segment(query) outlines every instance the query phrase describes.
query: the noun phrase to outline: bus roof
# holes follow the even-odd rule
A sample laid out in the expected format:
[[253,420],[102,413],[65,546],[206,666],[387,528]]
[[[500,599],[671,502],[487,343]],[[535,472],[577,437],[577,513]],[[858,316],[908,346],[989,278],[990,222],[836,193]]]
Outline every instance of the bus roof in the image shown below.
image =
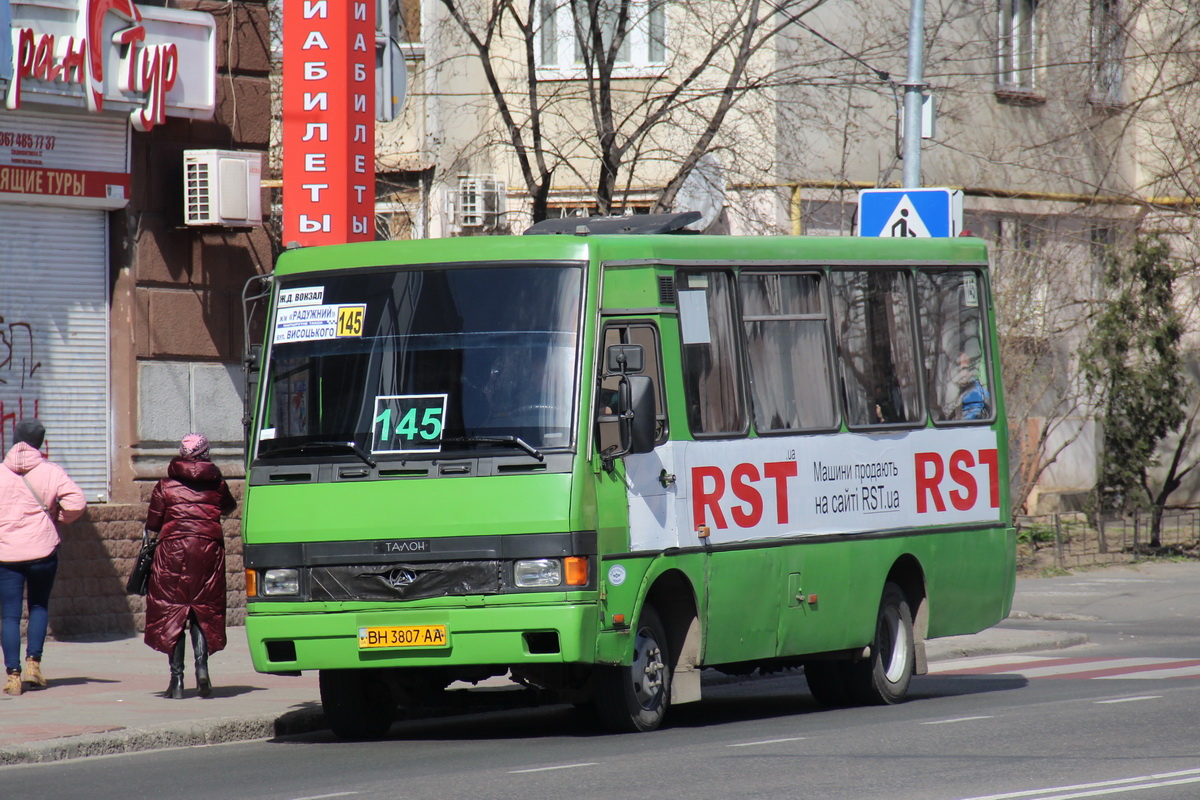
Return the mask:
[[719,236],[664,234],[660,235],[568,235],[464,237],[355,243],[291,249],[280,256],[276,273],[280,275],[337,269],[441,263],[478,263],[486,261],[562,261],[698,263],[705,262],[739,264],[754,262],[821,264],[874,263],[888,264],[955,263],[987,264],[987,243],[975,237],[905,239],[838,236]]

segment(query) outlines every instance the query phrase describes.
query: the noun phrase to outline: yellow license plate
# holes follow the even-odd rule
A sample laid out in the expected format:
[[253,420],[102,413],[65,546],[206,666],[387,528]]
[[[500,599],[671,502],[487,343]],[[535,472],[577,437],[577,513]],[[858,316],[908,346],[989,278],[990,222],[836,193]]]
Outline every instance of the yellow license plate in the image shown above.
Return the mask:
[[419,626],[394,626],[360,627],[358,633],[359,649],[406,647],[420,647],[443,648],[448,646],[446,625],[421,625]]

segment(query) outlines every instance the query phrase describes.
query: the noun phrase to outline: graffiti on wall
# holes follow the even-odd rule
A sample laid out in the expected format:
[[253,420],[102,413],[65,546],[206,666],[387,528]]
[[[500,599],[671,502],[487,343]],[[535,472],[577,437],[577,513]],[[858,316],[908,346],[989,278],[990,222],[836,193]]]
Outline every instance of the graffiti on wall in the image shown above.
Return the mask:
[[39,394],[34,377],[42,365],[36,356],[35,337],[32,325],[28,322],[8,321],[0,315],[0,452],[6,452],[11,443],[17,422],[26,417],[37,417],[39,409]]

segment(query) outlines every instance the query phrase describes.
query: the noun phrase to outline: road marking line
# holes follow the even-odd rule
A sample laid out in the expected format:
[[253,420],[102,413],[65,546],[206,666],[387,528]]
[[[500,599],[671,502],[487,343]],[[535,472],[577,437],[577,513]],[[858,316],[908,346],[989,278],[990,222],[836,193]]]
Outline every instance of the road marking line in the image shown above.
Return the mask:
[[308,797],[294,798],[294,800],[326,800],[329,798],[333,798],[349,796],[359,794],[357,791],[347,791],[345,792],[341,792]]
[[1147,700],[1158,699],[1162,699],[1162,696],[1152,695],[1154,696],[1141,696],[1095,701],[1095,704],[1112,704]]
[[1015,674],[1030,679],[1060,678],[1077,679],[1135,679],[1200,678],[1200,659],[1146,658],[1098,658],[1090,657],[1060,658],[1028,657],[969,659],[956,660],[931,667],[929,673],[941,675],[980,675]]
[[941,671],[959,674],[991,674],[1003,672],[1013,672],[1028,676],[1049,676],[1078,673],[1116,667],[1146,666],[1167,662],[1173,665],[1179,663],[1171,659],[1132,658],[1108,659],[1089,657],[1059,658],[1034,657],[1016,658],[1009,663],[985,664],[963,663],[959,669],[949,664]]
[[[1044,656],[1012,655],[973,657],[952,660],[929,665],[930,674],[951,672],[958,673],[976,670],[982,671],[997,671],[997,667],[1011,667],[1013,672],[1024,666],[1035,664],[1044,664],[1051,659]],[[1067,659],[1055,659],[1060,662]]]
[[[1098,782],[1037,789],[966,798],[962,800],[1010,800],[1035,797],[1039,800],[1069,800],[1073,798],[1089,797],[1173,785],[1200,782],[1200,769],[1190,769],[1174,772],[1164,773]],[[1051,792],[1064,792],[1082,792],[1071,794],[1045,794]]]
[[1118,658],[1116,659],[1093,659],[1071,663],[1050,663],[1044,666],[1036,666],[1030,669],[1020,670],[1025,677],[1083,677],[1104,674],[1116,674],[1124,670],[1131,671],[1138,668],[1152,668],[1165,660],[1149,658]]
[[1031,592],[1028,594],[1046,597],[1071,597],[1094,596],[1099,595],[1102,593],[1098,590],[1080,591],[1039,591]]
[[1095,676],[1095,679],[1154,679],[1177,678],[1193,678],[1200,677],[1200,662],[1192,661],[1188,662],[1179,662],[1190,666],[1171,668],[1166,666],[1158,667],[1152,667],[1142,670],[1121,674]]
[[789,738],[784,738],[729,744],[726,747],[742,747],[781,743],[805,740],[808,737],[791,737]]
[[511,770],[509,774],[514,774],[531,773],[560,770],[591,766],[595,766],[597,762],[586,762],[583,763],[560,765],[537,768],[532,768],[516,770]]
[[1126,785],[1118,787],[1106,788],[1065,794],[1045,795],[1038,797],[1037,800],[1079,800],[1085,798],[1139,791],[1172,786],[1200,783],[1200,777]]
[[1123,659],[1112,662],[1112,666],[1106,667],[1098,663],[1095,669],[1080,671],[1067,677],[1090,679],[1136,679],[1172,677],[1200,677],[1200,660],[1144,660],[1148,663],[1138,663],[1141,659]]
[[961,722],[982,720],[995,718],[992,716],[988,715],[986,716],[978,716],[966,717],[932,721],[921,722],[922,725],[937,725]]
[[1113,583],[1126,583],[1147,584],[1160,582],[1159,579],[1147,578],[1098,578],[1091,581],[1087,581],[1076,585],[1106,584]]

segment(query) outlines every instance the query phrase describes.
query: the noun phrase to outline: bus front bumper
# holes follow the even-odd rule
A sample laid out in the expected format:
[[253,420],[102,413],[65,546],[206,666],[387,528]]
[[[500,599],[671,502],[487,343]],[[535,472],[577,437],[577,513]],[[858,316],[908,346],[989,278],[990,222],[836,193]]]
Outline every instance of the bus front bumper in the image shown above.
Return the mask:
[[[250,610],[244,623],[255,670],[267,673],[288,673],[316,669],[577,663],[594,663],[599,629],[598,610],[596,603],[539,604],[535,605],[319,612],[262,613]],[[422,635],[399,636],[404,644],[373,646],[379,635],[395,629]]]

